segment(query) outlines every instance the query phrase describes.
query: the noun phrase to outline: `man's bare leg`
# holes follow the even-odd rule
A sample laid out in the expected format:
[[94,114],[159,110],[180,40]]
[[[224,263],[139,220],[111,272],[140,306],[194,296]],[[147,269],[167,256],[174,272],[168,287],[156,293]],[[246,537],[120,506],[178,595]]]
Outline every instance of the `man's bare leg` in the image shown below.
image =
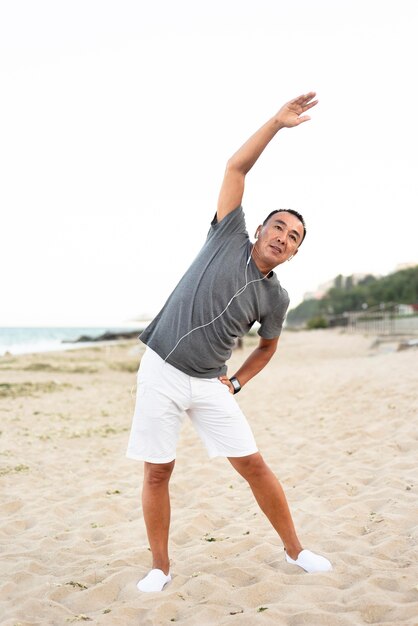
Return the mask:
[[264,461],[260,453],[256,453],[251,455],[243,457],[227,457],[232,465],[248,482],[259,505],[281,538],[287,553],[291,558],[296,559],[303,548],[297,536],[285,494],[277,478]]
[[297,536],[284,492],[279,482],[259,453],[242,457],[230,457],[229,460],[234,467],[248,482],[260,507],[282,539],[286,552],[286,561],[291,564],[299,566],[305,571],[311,573],[332,571],[332,566],[328,559],[309,550],[303,549]]
[[152,568],[162,570],[167,576],[169,572],[168,539],[169,537],[170,515],[169,481],[174,467],[175,462],[174,460],[168,463],[158,464],[144,462],[144,478],[142,496],[143,513],[153,560]]

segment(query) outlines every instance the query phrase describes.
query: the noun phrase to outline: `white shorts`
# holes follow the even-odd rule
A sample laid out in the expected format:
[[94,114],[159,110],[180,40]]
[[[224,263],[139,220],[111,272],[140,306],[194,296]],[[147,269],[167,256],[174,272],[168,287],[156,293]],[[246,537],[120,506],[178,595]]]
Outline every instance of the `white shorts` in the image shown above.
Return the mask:
[[155,463],[166,463],[175,459],[177,442],[184,417],[187,412],[211,459],[217,456],[228,457],[241,457],[257,452],[257,447],[250,427],[235,399],[226,386],[216,378],[205,379],[189,376],[165,362],[151,349],[147,348],[142,358],[138,374],[138,382],[136,402],[127,452],[128,458]]

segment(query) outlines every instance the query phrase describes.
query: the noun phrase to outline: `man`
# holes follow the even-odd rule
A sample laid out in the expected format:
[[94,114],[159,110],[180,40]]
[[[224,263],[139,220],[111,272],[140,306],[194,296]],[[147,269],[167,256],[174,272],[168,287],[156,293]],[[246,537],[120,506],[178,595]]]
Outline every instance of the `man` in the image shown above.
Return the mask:
[[[127,457],[145,461],[142,500],[144,517],[153,560],[152,570],[137,585],[140,591],[161,591],[170,580],[168,546],[170,515],[169,480],[175,464],[176,445],[183,416],[187,413],[207,448],[210,457],[224,456],[248,482],[259,505],[283,541],[287,561],[309,572],[328,571],[333,568],[327,559],[303,548],[297,536],[283,490],[257,449],[251,429],[233,396],[268,363],[276,350],[289,299],[272,269],[297,254],[306,232],[302,216],[295,211],[273,211],[257,229],[255,244],[250,243],[241,206],[246,175],[279,130],[298,126],[311,118],[304,113],[317,104],[314,91],[287,103],[238,150],[228,162],[220,192],[217,210],[204,246],[157,316],[141,335],[141,339],[147,346],[138,374],[138,392]],[[258,345],[232,378],[227,376],[225,362],[229,358],[236,338],[244,335],[257,320],[260,324]]]

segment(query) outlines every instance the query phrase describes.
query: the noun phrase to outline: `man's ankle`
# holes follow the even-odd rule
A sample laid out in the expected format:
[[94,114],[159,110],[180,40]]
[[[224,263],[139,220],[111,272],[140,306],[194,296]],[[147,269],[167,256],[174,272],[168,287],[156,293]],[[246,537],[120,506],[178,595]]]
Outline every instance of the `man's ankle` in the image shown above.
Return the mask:
[[303,548],[300,544],[297,546],[289,546],[285,548],[285,550],[286,554],[292,559],[297,561],[298,556],[303,549]]
[[170,569],[170,565],[169,561],[162,561],[156,560],[154,561],[153,562],[152,569],[158,569],[162,571],[166,575],[168,575]]

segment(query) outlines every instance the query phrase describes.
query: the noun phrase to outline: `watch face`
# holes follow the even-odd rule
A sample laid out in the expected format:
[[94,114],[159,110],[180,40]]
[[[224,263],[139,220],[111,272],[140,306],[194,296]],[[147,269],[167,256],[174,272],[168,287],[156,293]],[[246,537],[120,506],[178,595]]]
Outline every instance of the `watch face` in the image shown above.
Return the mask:
[[233,386],[236,391],[239,391],[241,388],[239,381],[235,378],[231,379],[231,381]]

